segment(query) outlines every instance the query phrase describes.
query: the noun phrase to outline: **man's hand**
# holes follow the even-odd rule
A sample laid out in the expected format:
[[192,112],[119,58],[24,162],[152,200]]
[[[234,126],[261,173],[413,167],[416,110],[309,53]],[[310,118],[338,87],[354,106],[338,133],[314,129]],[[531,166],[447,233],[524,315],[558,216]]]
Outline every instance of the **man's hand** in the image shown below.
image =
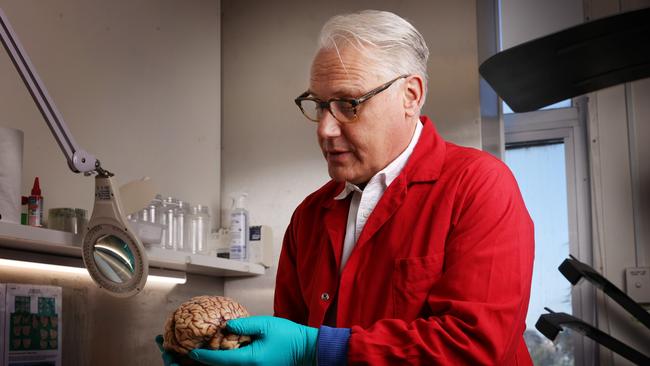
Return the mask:
[[164,366],[179,366],[175,361],[172,355],[168,352],[163,349],[163,342],[164,340],[162,335],[158,335],[155,339],[157,345],[161,352],[161,354]]
[[190,352],[189,356],[193,359],[209,365],[316,365],[318,329],[301,325],[282,318],[267,316],[255,316],[244,318],[232,319],[227,322],[226,330],[231,333],[251,336],[252,343],[239,349],[229,350],[216,350],[196,349]]

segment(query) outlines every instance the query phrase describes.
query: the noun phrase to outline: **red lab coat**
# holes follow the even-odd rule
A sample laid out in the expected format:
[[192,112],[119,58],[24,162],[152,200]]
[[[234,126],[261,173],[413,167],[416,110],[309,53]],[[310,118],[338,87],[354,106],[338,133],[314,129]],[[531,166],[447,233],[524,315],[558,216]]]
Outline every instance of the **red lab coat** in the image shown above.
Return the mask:
[[486,153],[445,142],[427,117],[422,117],[423,133],[404,169],[387,189],[370,216],[343,271],[339,273],[340,261],[351,194],[345,201],[332,199],[345,187],[343,183],[331,181],[306,198],[295,210],[285,236],[278,269],[274,303],[275,315],[314,327],[323,325],[327,310],[336,303],[336,326],[351,328],[348,355],[349,364],[393,365],[399,364],[448,365],[532,365],[523,337],[531,283],[534,249],[533,225],[513,176],[502,162]]

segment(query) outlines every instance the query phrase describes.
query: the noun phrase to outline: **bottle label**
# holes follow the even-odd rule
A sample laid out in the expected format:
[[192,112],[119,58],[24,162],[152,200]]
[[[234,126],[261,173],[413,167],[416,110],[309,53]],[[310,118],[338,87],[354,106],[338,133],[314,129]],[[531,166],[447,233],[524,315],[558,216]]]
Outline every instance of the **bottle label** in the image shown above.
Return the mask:
[[246,217],[245,213],[241,212],[235,212],[231,214],[231,218],[230,233],[231,237],[230,244],[230,259],[239,260],[246,260],[246,234],[245,230],[246,226]]
[[33,226],[38,226],[38,227],[42,226],[42,220],[43,202],[42,197],[36,196],[30,196],[28,200],[28,225]]
[[249,230],[249,242],[252,241],[260,241],[261,239],[261,226],[251,226]]

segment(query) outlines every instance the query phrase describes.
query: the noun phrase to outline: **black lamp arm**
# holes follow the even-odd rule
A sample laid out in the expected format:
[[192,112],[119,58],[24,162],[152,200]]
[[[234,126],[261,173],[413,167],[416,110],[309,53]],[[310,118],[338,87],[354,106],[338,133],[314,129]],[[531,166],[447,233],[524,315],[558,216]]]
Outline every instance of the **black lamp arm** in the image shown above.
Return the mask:
[[604,346],[638,365],[650,365],[650,358],[626,344],[577,318],[565,313],[560,312],[541,315],[535,325],[536,329],[540,331],[544,336],[553,341],[564,326],[570,328],[590,338],[599,344]]
[[571,258],[565,259],[558,269],[572,285],[576,285],[580,279],[584,278],[595,286],[616,302],[650,330],[650,314],[646,310],[594,269],[588,265],[579,261],[575,257],[571,256]]

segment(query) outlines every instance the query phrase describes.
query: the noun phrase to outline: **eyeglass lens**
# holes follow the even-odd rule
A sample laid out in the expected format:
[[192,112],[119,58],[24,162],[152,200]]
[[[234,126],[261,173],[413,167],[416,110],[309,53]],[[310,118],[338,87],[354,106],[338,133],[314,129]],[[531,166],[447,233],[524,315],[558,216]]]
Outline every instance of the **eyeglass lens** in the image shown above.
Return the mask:
[[[356,117],[356,108],[352,106],[350,102],[333,100],[329,104],[329,109],[334,117],[341,122],[348,122],[353,121]],[[311,100],[301,100],[301,108],[304,114],[312,121],[319,121],[323,116],[324,110],[318,102]]]

